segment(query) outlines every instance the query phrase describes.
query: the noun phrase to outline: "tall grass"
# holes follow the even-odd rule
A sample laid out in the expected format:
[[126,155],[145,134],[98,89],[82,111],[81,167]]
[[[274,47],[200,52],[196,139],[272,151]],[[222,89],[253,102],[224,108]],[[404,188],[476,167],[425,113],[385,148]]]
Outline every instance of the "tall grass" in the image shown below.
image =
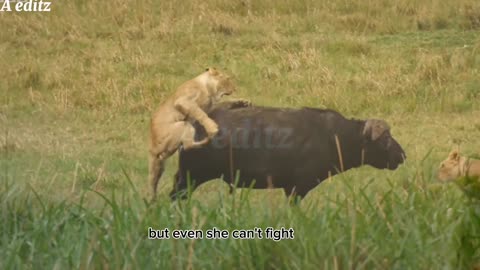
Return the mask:
[[[436,189],[424,189],[419,181],[404,187],[388,178],[389,186],[380,192],[369,187],[374,179],[368,179],[359,185],[353,183],[359,179],[341,176],[334,181],[342,182],[335,192],[326,193],[315,201],[304,201],[300,207],[289,207],[287,200],[280,200],[267,191],[263,200],[254,199],[248,190],[239,190],[234,197],[220,192],[207,200],[194,198],[173,205],[164,199],[152,205],[144,201],[127,176],[121,182],[121,187],[106,194],[84,189],[77,199],[52,202],[46,194],[41,194],[30,186],[21,187],[10,184],[0,192],[2,205],[1,268],[8,269],[20,267],[33,268],[39,265],[48,268],[150,268],[183,269],[191,267],[202,269],[235,268],[256,269],[260,268],[303,269],[315,268],[330,269],[444,269],[458,269],[470,266],[479,258],[479,219],[478,206],[459,199],[455,190],[443,186]],[[230,230],[275,227],[292,227],[295,231],[294,240],[236,240],[231,238],[224,240],[191,239],[177,240],[148,240],[147,227],[158,229],[196,229],[204,231],[213,227]],[[98,207],[92,209],[87,200],[96,198],[100,201]]]

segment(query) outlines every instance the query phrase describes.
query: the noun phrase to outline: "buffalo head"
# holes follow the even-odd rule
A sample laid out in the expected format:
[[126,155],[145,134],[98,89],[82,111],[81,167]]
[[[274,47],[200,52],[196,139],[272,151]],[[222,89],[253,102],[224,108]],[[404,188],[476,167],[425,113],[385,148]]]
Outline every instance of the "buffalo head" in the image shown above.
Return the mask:
[[389,126],[384,120],[371,119],[365,120],[365,125],[363,129],[364,144],[363,151],[363,163],[368,164],[376,168],[383,169],[387,168],[392,170],[397,168],[406,158],[406,154],[400,145],[391,135]]

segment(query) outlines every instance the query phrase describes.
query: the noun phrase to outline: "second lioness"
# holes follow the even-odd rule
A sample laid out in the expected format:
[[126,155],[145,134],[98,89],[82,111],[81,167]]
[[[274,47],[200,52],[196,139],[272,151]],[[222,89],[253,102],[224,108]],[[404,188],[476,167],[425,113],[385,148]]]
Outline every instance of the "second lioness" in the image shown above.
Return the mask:
[[461,177],[480,177],[480,160],[468,158],[464,156],[462,156],[458,150],[454,150],[449,153],[448,158],[441,162],[437,177],[441,181],[446,182],[455,180]]
[[[159,180],[163,173],[166,159],[175,153],[179,146],[182,144],[184,149],[196,148],[208,143],[209,139],[218,134],[218,125],[206,115],[212,107],[216,104],[222,96],[232,94],[235,90],[235,86],[229,76],[226,75],[213,68],[208,68],[205,72],[179,86],[175,93],[164,102],[152,116],[150,130],[149,163],[149,181],[151,185],[153,198],[155,198]],[[195,132],[192,123],[196,121],[206,129],[207,137],[198,142],[194,140]],[[246,101],[240,100],[241,106],[246,104]]]

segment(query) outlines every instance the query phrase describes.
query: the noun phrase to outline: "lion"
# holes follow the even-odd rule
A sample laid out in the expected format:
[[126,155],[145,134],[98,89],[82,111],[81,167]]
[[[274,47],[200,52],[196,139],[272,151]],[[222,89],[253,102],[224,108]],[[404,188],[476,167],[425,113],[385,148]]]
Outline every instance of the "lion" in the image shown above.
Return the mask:
[[[216,106],[228,106],[229,108],[249,106],[251,102],[244,100],[231,101],[222,105],[219,101],[223,95],[230,95],[237,90],[230,77],[220,72],[214,68],[207,68],[205,72],[190,80],[180,85],[172,96],[167,99],[156,111],[152,116],[150,128],[149,163],[149,180],[152,190],[152,199],[155,199],[159,180],[164,172],[166,160],[175,153],[180,146],[186,150],[200,147],[208,143],[218,132],[218,125],[206,114]],[[192,123],[196,121],[204,127],[207,134],[206,137],[199,141],[194,140],[195,134],[195,130]]]
[[464,176],[473,177],[480,177],[480,160],[473,159],[461,156],[458,150],[454,150],[449,153],[449,155],[447,159],[441,162],[440,167],[438,171],[438,178],[440,181],[447,182],[455,180],[460,177]]

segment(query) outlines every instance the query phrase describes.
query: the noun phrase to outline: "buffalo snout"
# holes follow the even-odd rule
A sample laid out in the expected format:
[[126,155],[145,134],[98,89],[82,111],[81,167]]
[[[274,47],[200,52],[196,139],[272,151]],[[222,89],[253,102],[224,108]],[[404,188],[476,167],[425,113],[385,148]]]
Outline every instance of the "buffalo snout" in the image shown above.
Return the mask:
[[397,141],[392,138],[391,139],[391,143],[388,149],[389,157],[389,164],[388,169],[394,170],[406,160],[406,154],[405,152]]

